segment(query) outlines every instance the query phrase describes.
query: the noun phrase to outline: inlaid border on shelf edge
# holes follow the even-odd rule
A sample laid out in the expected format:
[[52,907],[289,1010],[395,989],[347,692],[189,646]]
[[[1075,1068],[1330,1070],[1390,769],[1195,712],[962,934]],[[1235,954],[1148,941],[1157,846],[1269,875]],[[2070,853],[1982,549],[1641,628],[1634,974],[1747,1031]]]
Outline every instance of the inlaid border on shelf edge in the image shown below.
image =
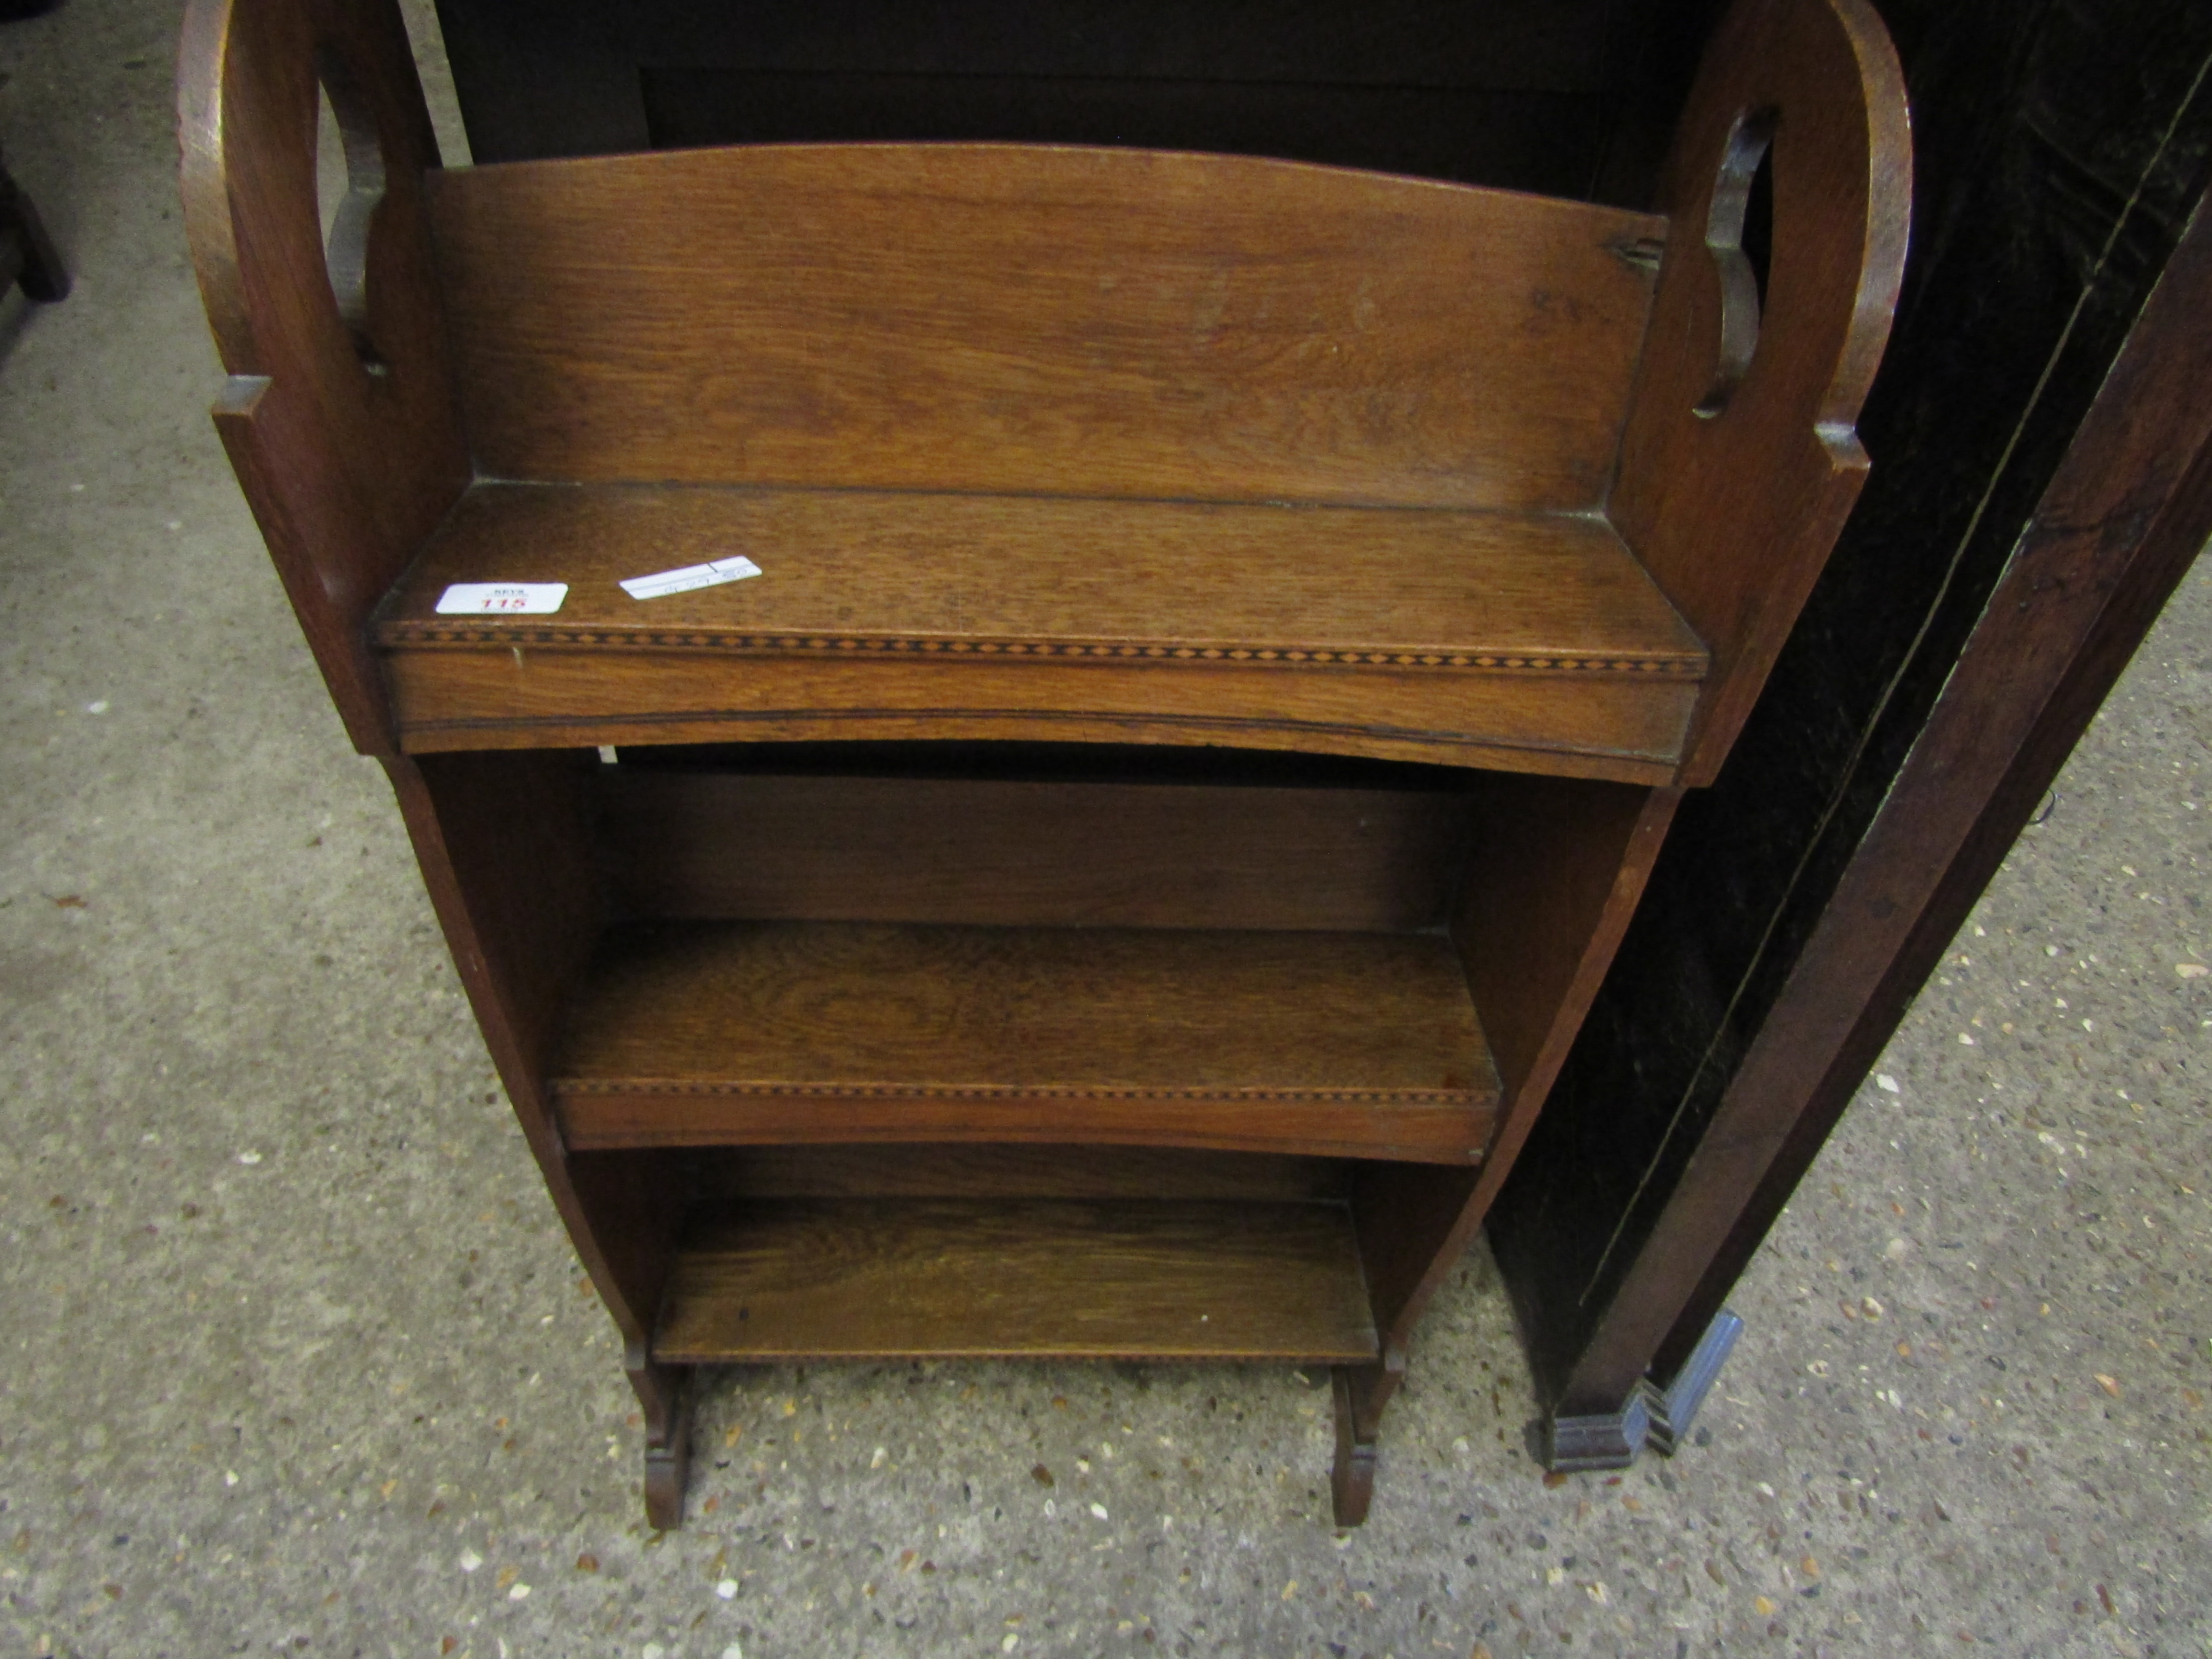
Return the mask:
[[582,626],[514,627],[399,619],[374,625],[374,640],[386,648],[444,649],[531,647],[632,652],[698,651],[732,655],[831,655],[854,657],[983,657],[1109,661],[1132,665],[1192,662],[1273,667],[1384,667],[1702,680],[1709,670],[1705,657],[1265,646],[1136,644],[1125,641],[1042,641],[1000,638],[845,635],[693,629],[642,629]]
[[993,1101],[1057,1100],[1091,1102],[1184,1102],[1234,1105],[1321,1104],[1429,1106],[1474,1109],[1498,1104],[1496,1091],[1456,1091],[1190,1089],[1064,1085],[754,1083],[697,1080],[574,1079],[556,1076],[548,1085],[556,1097],[610,1095],[905,1100],[909,1099]]

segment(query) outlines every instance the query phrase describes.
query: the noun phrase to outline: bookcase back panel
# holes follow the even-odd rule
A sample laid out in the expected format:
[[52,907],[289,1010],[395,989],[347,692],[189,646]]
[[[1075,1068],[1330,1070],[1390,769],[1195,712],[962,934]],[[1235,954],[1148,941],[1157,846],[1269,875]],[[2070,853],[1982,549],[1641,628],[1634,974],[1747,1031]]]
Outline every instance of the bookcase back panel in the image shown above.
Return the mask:
[[1611,470],[1650,302],[1650,256],[1664,222],[1576,203],[1250,157],[1014,145],[830,145],[666,152],[479,167],[435,179],[432,211],[464,405],[480,471],[512,479],[731,483],[1539,509],[1597,507]]
[[1090,926],[1403,931],[1441,922],[1467,833],[1467,796],[1437,790],[861,777],[762,776],[623,767],[603,768],[598,783],[599,843],[617,906],[630,915],[655,917],[951,922],[1008,926]]
[[1343,1159],[1185,1149],[1102,1146],[891,1143],[870,1145],[804,1145],[693,1149],[680,1154],[696,1198],[704,1200],[853,1197],[1226,1200],[1283,1202],[1344,1200],[1349,1194],[1349,1164]]

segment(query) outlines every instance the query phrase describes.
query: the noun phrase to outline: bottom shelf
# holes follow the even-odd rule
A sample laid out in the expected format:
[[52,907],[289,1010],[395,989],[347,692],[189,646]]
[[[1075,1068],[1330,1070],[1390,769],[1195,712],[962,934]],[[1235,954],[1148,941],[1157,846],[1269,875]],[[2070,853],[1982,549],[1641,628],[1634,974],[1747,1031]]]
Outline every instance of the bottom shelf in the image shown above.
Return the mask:
[[849,1199],[755,1201],[695,1217],[680,1247],[653,1346],[654,1358],[669,1363],[763,1362],[840,1357],[1232,1358],[1350,1364],[1372,1360],[1379,1350],[1351,1217],[1341,1204],[1203,1201],[936,1200]]

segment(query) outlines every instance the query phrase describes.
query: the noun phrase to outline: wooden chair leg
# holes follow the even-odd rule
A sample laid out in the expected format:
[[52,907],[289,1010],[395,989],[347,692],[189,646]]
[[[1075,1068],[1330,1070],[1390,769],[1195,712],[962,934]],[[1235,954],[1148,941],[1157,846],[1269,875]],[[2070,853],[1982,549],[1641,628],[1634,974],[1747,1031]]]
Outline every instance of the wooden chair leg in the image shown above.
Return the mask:
[[657,1530],[673,1530],[682,1526],[694,1397],[689,1369],[663,1367],[634,1355],[628,1369],[629,1379],[642,1406],[645,1421],[644,1491],[647,1523]]
[[70,278],[33,206],[0,164],[0,264],[15,265],[14,274],[29,299],[43,301],[60,301],[69,292]]

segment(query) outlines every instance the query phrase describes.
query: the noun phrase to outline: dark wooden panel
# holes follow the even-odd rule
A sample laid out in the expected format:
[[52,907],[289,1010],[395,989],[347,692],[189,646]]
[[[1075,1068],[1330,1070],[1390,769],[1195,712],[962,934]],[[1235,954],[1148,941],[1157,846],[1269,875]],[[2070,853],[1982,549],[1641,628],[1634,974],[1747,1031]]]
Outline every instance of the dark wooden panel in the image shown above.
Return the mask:
[[[1249,0],[964,0],[920,8],[874,0],[714,8],[682,0],[441,0],[439,8],[476,158],[483,162],[641,149],[650,143],[837,140],[969,140],[1018,136],[981,118],[999,112],[1009,82],[1066,89],[1059,102],[1040,98],[1041,140],[1086,142],[1085,88],[1111,101],[1126,125],[1111,141],[1174,149],[1222,149],[1401,171],[1560,195],[1587,196],[1599,154],[1613,151],[1625,105],[1652,74],[1654,28],[1682,6],[1625,7],[1599,0],[1382,0],[1354,7],[1325,0],[1256,5]],[[1689,71],[1663,58],[1670,118]],[[1368,93],[1364,119],[1322,122],[1316,115],[1351,104]],[[678,107],[663,77],[691,81]],[[825,97],[827,82],[854,95]]]
[[[679,481],[1560,509],[1594,507],[1609,474],[1650,299],[1645,271],[1614,250],[1664,234],[1649,217],[1541,198],[1253,158],[1021,146],[844,145],[680,152],[481,167],[441,177],[431,204],[463,402],[479,468],[504,478]],[[577,225],[618,223],[620,236],[578,236]]]
[[1334,1205],[885,1200],[757,1200],[714,1214],[686,1235],[653,1348],[659,1360],[690,1363],[837,1357],[1113,1357],[1353,1361],[1372,1358],[1376,1343],[1348,1216]]
[[1714,1114],[1711,1124],[1577,1364],[1568,1396],[1619,1399],[1656,1354],[1661,1376],[1677,1370],[1760,1241],[2156,617],[2212,533],[2212,210],[2203,202],[2023,533],[1944,690]]
[[1460,793],[1468,781],[1461,769],[1263,750],[1123,744],[942,742],[906,743],[853,739],[809,744],[726,744],[653,745],[621,751],[619,760],[633,777],[647,769],[704,771],[731,775],[1069,783],[1172,783],[1217,787],[1431,793]]
[[[1212,78],[1226,83],[1395,85],[1596,92],[1603,86],[1609,9],[1600,0],[954,0],[921,9],[889,0],[823,0],[750,5],[726,11],[673,0],[640,0],[625,9],[631,38],[659,43],[648,62],[722,64],[757,70],[1012,75],[1051,78],[1091,76],[1138,81]],[[564,9],[558,0],[521,4],[520,15],[541,30]],[[495,16],[494,3],[468,9]]]
[[[2087,661],[2106,665],[2141,626],[2151,556],[2106,590],[2110,565],[2153,528],[2156,488],[2070,526],[2057,551],[2071,560],[2089,537],[2100,563],[2091,594],[2071,584],[1990,605],[2058,467],[2199,201],[2212,155],[2212,112],[2198,75],[2212,47],[2212,13],[2185,0],[2124,0],[2089,9],[2050,0],[1880,0],[1908,70],[1917,159],[1913,252],[1892,347],[1859,424],[1875,470],[1764,695],[1713,788],[1688,794],[1620,955],[1490,1222],[1491,1242],[1528,1345],[1541,1399],[1569,1413],[1619,1409],[1625,1383],[1652,1359],[1650,1316],[1681,1316],[1658,1358],[1670,1366],[1689,1350],[1916,987],[1936,939],[1984,878],[2035,764],[2050,764],[2105,668],[2066,681],[2067,714],[2042,726],[1956,866],[1941,872],[1913,852],[1880,879],[1942,884],[1869,1004],[1863,981],[1820,997],[1844,1039],[1792,1042],[1796,1065],[1767,1097],[1805,1110],[1717,1258],[1697,1259],[1711,1208],[1680,1185],[1711,1146],[1715,1116],[1775,1011],[1871,827],[1899,797],[1900,775],[1940,700],[1963,678],[1960,656],[1977,629],[2013,616],[2039,627],[2045,607],[2109,602]],[[2050,667],[2022,642],[1991,655],[2009,700]],[[2154,455],[2185,428],[2114,410]],[[2146,343],[2147,361],[2187,362],[2172,338]],[[1891,939],[1899,917],[1863,921]]]
[[1466,820],[1466,801],[1447,793],[921,779],[750,776],[620,767],[603,769],[599,781],[600,845],[617,904],[636,916],[1233,928],[1412,930],[1437,923],[1456,876]]
[[477,1007],[481,1022],[501,1028],[522,1072],[534,1083],[543,1079],[557,1042],[562,1013],[591,957],[605,911],[592,851],[588,781],[592,757],[571,751],[433,757],[389,764],[427,884],[443,906],[466,921],[466,930],[449,930],[449,942],[465,976],[480,962],[496,995]]
[[672,1247],[679,1176],[664,1156],[651,1152],[575,1158],[561,1141],[545,1079],[563,1010],[590,956],[601,921],[603,898],[590,850],[589,811],[583,779],[590,757],[565,752],[386,758],[386,763],[430,896],[485,1042],[569,1236],[628,1342],[642,1344],[658,1304]]
[[1310,1201],[1345,1197],[1346,1164],[1329,1159],[1143,1147],[911,1144],[842,1146],[783,1146],[708,1151],[686,1156],[696,1192],[709,1201],[777,1198],[1115,1199]]
[[1338,1154],[1358,1150],[1467,1159],[1481,1146],[1497,1097],[1494,1074],[1449,944],[1431,935],[923,927],[834,923],[637,924],[612,932],[575,1006],[554,1085],[569,1135],[587,1146],[823,1139],[1133,1141]]
[[[1243,747],[1661,784],[1669,782],[1696,694],[1694,684],[1657,684],[1627,675],[1573,681],[1547,674],[1380,675],[1385,687],[1357,673],[1270,674],[1195,666],[1170,673],[1100,665],[1057,682],[1040,678],[1034,666],[956,658],[902,674],[866,661],[812,662],[677,652],[632,659],[629,672],[610,672],[605,655],[519,648],[512,653],[424,653],[412,656],[398,706],[405,748],[414,753],[595,745],[812,743],[866,731],[876,740],[934,744],[948,740]],[[1048,688],[1073,706],[1040,705]]]
[[1594,94],[1491,90],[1436,84],[1327,84],[1229,80],[788,70],[644,67],[638,79],[647,128],[653,149],[773,143],[957,141],[1097,145],[1271,156],[1571,198],[1587,198],[1601,160],[1608,125],[1603,100]]

